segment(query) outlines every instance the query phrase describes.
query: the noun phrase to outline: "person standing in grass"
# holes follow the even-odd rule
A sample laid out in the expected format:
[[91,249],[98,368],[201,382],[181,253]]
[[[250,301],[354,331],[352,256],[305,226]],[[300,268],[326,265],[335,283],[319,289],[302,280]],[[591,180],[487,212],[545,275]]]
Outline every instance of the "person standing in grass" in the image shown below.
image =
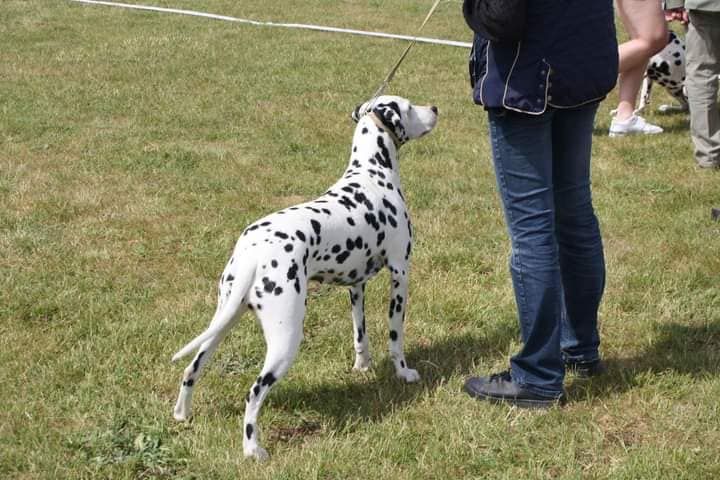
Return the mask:
[[656,134],[664,132],[662,128],[647,122],[644,118],[635,113],[636,100],[642,84],[650,58],[665,47],[668,41],[668,31],[660,0],[616,0],[617,8],[621,21],[631,39],[619,45],[619,67],[618,92],[619,102],[609,129],[609,136],[613,137],[637,134]]
[[566,368],[587,376],[597,374],[603,369],[599,353],[598,310],[605,284],[605,265],[601,235],[591,198],[590,167],[593,126],[598,104],[615,85],[618,71],[618,53],[612,0],[581,1],[534,0],[527,3],[525,25],[516,25],[514,19],[521,18],[501,0],[497,8],[483,11],[509,17],[492,20],[502,28],[489,32],[486,24],[470,25],[476,31],[470,65],[474,101],[487,111],[495,174],[511,242],[510,269],[516,302],[523,346],[510,360],[510,370],[486,376],[467,378],[464,390],[475,398],[525,407],[549,407],[565,400],[563,384]]
[[685,85],[687,92],[690,114],[690,130],[695,152],[695,160],[701,168],[720,168],[720,112],[717,105],[718,85],[718,77],[720,73],[720,0],[667,0],[665,6],[668,16],[672,20],[679,20],[685,24],[689,23],[686,38],[686,72]]

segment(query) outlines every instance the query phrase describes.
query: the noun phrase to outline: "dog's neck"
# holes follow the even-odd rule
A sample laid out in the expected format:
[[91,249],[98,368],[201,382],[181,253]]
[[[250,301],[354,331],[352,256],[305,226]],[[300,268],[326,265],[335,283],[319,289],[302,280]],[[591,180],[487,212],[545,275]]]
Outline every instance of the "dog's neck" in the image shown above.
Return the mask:
[[403,143],[397,136],[391,127],[385,124],[382,118],[378,116],[375,112],[372,111],[366,114],[375,124],[379,128],[381,132],[384,131],[392,140],[397,151],[399,148]]
[[385,183],[390,182],[396,186],[400,185],[398,170],[398,150],[386,127],[368,115],[364,115],[358,122],[353,139],[350,161],[343,178],[347,179],[359,176],[374,178],[373,184],[380,180]]

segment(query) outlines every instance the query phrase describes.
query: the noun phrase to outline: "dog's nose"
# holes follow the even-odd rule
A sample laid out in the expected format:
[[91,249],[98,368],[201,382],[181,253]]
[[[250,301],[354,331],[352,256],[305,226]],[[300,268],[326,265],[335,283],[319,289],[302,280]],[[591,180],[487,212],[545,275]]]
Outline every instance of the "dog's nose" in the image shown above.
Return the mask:
[[438,108],[435,106],[431,106],[430,108],[432,112],[436,114],[437,116],[438,112]]

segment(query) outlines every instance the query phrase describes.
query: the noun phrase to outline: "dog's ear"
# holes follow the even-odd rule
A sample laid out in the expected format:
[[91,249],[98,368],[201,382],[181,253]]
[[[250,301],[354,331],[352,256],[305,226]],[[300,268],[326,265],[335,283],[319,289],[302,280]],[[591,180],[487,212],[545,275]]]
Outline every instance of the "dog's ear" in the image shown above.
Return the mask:
[[359,121],[360,117],[360,111],[363,105],[364,104],[358,104],[352,113],[351,116],[352,120],[356,123]]
[[408,139],[402,120],[399,105],[395,102],[390,102],[388,103],[380,104],[374,107],[373,111],[385,126],[394,133],[396,137],[401,143],[405,143]]

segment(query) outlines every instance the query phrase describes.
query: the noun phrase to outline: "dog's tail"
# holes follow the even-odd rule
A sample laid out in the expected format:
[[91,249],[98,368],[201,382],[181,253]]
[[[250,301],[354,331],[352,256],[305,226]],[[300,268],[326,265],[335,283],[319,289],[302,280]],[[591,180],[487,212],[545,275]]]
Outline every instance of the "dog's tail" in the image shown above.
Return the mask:
[[178,360],[186,356],[198,348],[202,343],[219,334],[229,326],[241,306],[242,302],[254,279],[255,275],[255,266],[253,262],[253,265],[242,266],[242,271],[238,272],[237,276],[230,294],[224,305],[216,312],[210,327],[179,350],[172,358],[173,362]]

